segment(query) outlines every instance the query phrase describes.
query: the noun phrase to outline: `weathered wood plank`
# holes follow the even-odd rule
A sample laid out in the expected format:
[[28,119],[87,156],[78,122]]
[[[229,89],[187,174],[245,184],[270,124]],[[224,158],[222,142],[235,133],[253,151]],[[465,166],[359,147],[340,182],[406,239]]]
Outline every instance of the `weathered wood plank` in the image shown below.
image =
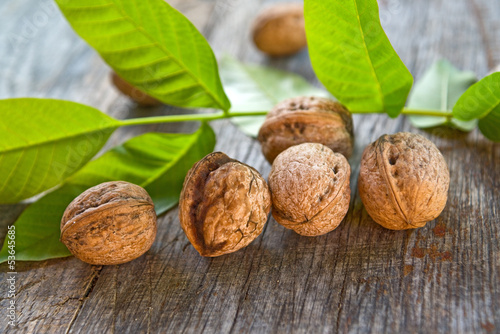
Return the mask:
[[[111,332],[126,333],[183,332],[191,333],[264,332],[375,332],[495,332],[500,330],[500,253],[499,236],[500,145],[487,141],[476,131],[468,135],[459,135],[439,130],[424,132],[413,128],[404,117],[392,120],[380,115],[360,116],[355,115],[356,149],[350,161],[352,167],[351,186],[353,196],[349,213],[339,228],[325,236],[310,238],[298,236],[270,219],[262,235],[247,248],[230,255],[212,259],[201,258],[188,242],[179,226],[176,208],[161,217],[157,239],[151,250],[138,260],[120,266],[91,267],[73,258],[18,264],[19,330],[25,332]],[[449,165],[451,176],[449,203],[440,217],[417,231],[388,231],[374,223],[364,209],[356,191],[360,157],[364,146],[382,134],[404,130],[421,133],[436,143]],[[47,10],[48,20],[31,37],[17,45],[12,54],[0,46],[0,97],[35,95],[69,99],[89,104],[120,118],[179,112],[174,108],[140,109],[118,94],[109,84],[107,66],[71,30],[57,12]],[[393,1],[380,1],[382,22],[397,51],[417,79],[438,57],[448,58],[458,67],[486,74],[500,59],[500,8],[496,0],[418,1],[403,0]],[[262,6],[264,2],[223,0],[213,1],[192,0],[171,2],[192,17],[208,38],[217,55],[229,53],[245,61],[262,63],[297,72],[316,82],[306,51],[286,59],[269,59],[256,51],[249,40],[249,28],[252,17]],[[258,143],[240,133],[227,120],[213,123],[219,139],[217,149],[253,166],[267,176],[271,167],[262,157]],[[34,7],[27,0],[0,4],[0,16],[9,15],[9,20],[0,20],[0,31],[19,32],[26,19],[31,20],[49,4],[47,0]],[[197,124],[176,124],[118,130],[107,147],[146,131],[192,131]],[[22,209],[22,205],[0,207],[2,227],[13,222]],[[8,328],[3,322],[0,331]],[[0,307],[5,308],[5,298]]]

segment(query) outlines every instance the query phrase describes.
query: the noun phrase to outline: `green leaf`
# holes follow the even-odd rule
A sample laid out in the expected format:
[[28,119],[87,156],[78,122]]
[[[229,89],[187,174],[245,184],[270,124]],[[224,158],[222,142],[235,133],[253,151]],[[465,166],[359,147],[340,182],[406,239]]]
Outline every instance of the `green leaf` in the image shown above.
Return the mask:
[[44,191],[60,183],[90,160],[102,147],[115,129],[120,126],[120,122],[102,113],[96,109],[76,103],[57,100],[29,98],[12,99],[0,100],[0,203],[14,203]]
[[[257,65],[246,65],[230,57],[226,57],[221,60],[220,67],[221,77],[226,91],[232,103],[232,107],[231,111],[237,112],[268,111],[281,101],[288,98],[299,96],[312,96],[331,97],[325,90],[314,87],[302,77],[296,74]],[[265,116],[251,117],[239,117],[231,119],[244,133],[255,138],[264,120]]]
[[141,90],[168,104],[184,107],[205,107],[229,110],[230,104],[222,88],[213,51],[205,39],[189,20],[163,0],[56,0],[61,10],[75,31],[94,48],[111,67],[123,78]]
[[380,23],[377,0],[305,0],[305,14],[306,32],[312,65],[319,79],[332,94],[352,112],[386,112],[390,117],[395,117],[402,111],[413,82],[413,78],[393,48]]
[[[60,233],[60,221],[64,211],[69,203],[77,196],[85,190],[100,183],[113,180],[123,180],[143,186],[149,193],[155,203],[155,208],[158,214],[162,213],[176,205],[186,173],[194,163],[213,150],[215,143],[215,135],[212,130],[207,124],[203,123],[199,130],[192,134],[171,134],[149,133],[134,138],[121,145],[114,148],[88,164],[64,183],[61,187],[46,195],[26,209],[15,223],[16,235],[16,260],[27,261],[36,261],[71,255],[64,245],[59,241]],[[5,241],[0,254],[0,263],[6,261],[8,257],[7,246]]]
[[500,142],[500,71],[489,75],[470,87],[459,99],[453,109],[453,115],[458,119],[465,121],[479,119],[478,124],[479,129],[484,136],[493,141]]
[[[461,71],[456,68],[449,62],[445,60],[439,60],[431,66],[431,67],[415,85],[410,95],[408,103],[408,108],[422,110],[430,110],[447,112],[451,110],[461,95],[473,84],[477,81],[477,77],[473,72],[465,71]],[[409,116],[411,123],[415,126],[421,128],[429,128],[444,125],[448,125],[464,131],[472,131],[477,125],[476,120],[464,122],[454,118],[449,119],[445,117],[415,116]]]
[[498,106],[496,109],[478,122],[478,126],[482,134],[487,138],[491,140],[496,142],[500,142],[500,112]]

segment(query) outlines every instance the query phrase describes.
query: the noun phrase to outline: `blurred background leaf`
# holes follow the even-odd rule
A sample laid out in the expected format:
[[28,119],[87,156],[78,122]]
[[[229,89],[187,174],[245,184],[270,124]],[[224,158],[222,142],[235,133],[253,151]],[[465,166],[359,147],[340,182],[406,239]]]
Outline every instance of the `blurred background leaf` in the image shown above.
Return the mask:
[[[263,66],[244,64],[231,57],[224,57],[220,63],[220,67],[221,77],[226,91],[231,101],[232,105],[231,111],[237,112],[268,111],[278,103],[285,99],[300,96],[315,96],[332,98],[330,94],[322,89],[315,87],[302,77],[296,74]],[[239,117],[231,119],[244,133],[255,138],[266,116],[259,116],[257,117]]]
[[[410,94],[408,104],[408,108],[420,110],[428,110],[448,112],[452,110],[454,105],[463,93],[473,84],[477,81],[477,77],[473,72],[467,71],[461,71],[456,68],[447,60],[440,60],[433,64],[416,84]],[[477,121],[462,121],[454,118],[427,116],[409,116],[410,121],[415,127],[422,128],[427,128],[445,125],[453,127],[467,132],[473,130],[477,125]]]

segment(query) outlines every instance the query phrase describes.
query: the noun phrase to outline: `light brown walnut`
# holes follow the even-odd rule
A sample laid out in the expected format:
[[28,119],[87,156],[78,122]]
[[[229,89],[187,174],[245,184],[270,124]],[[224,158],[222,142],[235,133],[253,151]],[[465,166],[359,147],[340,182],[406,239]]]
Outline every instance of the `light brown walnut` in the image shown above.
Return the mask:
[[162,104],[162,102],[140,90],[119,76],[115,72],[111,72],[111,80],[115,87],[122,93],[130,98],[138,104],[145,107],[150,107],[157,106]]
[[154,241],[157,229],[156,222],[156,215],[153,202],[148,194],[142,187],[124,181],[115,181],[100,184],[87,190],[81,194],[70,203],[65,211],[61,221],[61,240],[73,255],[83,261],[95,265],[113,265],[128,262],[142,255],[150,248]]
[[287,56],[295,53],[307,46],[303,7],[302,3],[279,3],[267,7],[262,11],[258,15],[253,22],[252,31],[253,40],[257,48],[263,52],[272,56]]
[[283,101],[276,105],[268,114],[258,134],[258,139],[261,144],[262,152],[271,164],[279,153],[292,146],[307,142],[320,143],[327,146],[335,152],[342,153],[347,159],[352,155],[354,141],[352,117],[349,111],[339,103],[326,98],[312,97],[295,97]]
[[369,215],[379,224],[388,229],[399,230],[417,228],[438,217],[446,205],[450,177],[447,165],[441,153],[432,142],[420,135],[409,133],[398,133],[391,135],[383,135],[376,141],[366,147],[362,156],[358,186],[361,199]]
[[179,216],[181,225],[187,237],[196,250],[203,256],[212,257],[234,252],[246,246],[259,236],[266,222],[271,206],[270,194],[267,183],[255,169],[229,157],[222,152],[215,152],[208,155],[193,166],[186,176],[180,198],[179,209]]
[[350,198],[350,167],[345,157],[318,143],[305,143],[287,149],[277,156],[273,164],[269,177],[269,185],[271,192],[273,207],[272,214],[276,221],[285,227],[293,230],[299,234],[307,236],[315,236],[327,233],[335,229],[341,222],[348,211]]

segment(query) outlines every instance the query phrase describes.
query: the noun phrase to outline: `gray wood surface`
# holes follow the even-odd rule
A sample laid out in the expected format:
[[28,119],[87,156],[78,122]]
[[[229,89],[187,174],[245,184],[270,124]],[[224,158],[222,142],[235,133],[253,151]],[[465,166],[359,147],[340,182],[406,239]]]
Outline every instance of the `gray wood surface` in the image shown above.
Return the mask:
[[[150,251],[139,259],[123,265],[102,267],[90,266],[72,257],[39,262],[17,262],[18,279],[17,284],[18,328],[10,329],[4,316],[0,323],[0,332],[47,333],[200,333],[401,333],[500,333],[500,258],[499,233],[500,145],[489,142],[476,131],[468,135],[439,131],[426,132],[414,129],[404,117],[393,120],[381,115],[355,116],[356,149],[351,159],[353,196],[349,213],[339,228],[326,235],[314,238],[302,237],[270,220],[261,236],[246,248],[233,254],[212,259],[200,257],[188,242],[179,225],[176,208],[160,217],[157,239]],[[174,108],[140,109],[116,92],[109,82],[109,70],[95,52],[76,36],[50,0],[11,0],[0,2],[0,98],[27,96],[60,98],[88,104],[119,118],[159,115],[180,112]],[[374,223],[364,209],[356,190],[360,156],[364,147],[383,133],[391,133],[403,130],[420,133],[435,142],[449,165],[451,180],[448,204],[439,218],[416,231],[388,231]],[[447,58],[460,68],[472,70],[483,76],[500,61],[500,3],[496,0],[380,0],[382,22],[394,46],[417,80],[436,59]],[[244,61],[261,63],[296,72],[316,82],[306,51],[287,59],[269,59],[256,51],[249,39],[249,28],[252,17],[268,1],[222,0],[179,0],[171,2],[192,19],[210,42],[218,56],[228,53]],[[218,137],[217,149],[256,168],[267,178],[271,166],[264,160],[257,142],[245,136],[226,120],[212,123]],[[187,132],[197,128],[196,123],[136,127],[120,130],[112,136],[107,148],[138,134],[150,131]],[[0,206],[0,236],[4,237],[7,225],[13,223],[26,204]],[[4,315],[8,301],[5,297],[7,267],[2,264],[0,276],[0,315]]]

